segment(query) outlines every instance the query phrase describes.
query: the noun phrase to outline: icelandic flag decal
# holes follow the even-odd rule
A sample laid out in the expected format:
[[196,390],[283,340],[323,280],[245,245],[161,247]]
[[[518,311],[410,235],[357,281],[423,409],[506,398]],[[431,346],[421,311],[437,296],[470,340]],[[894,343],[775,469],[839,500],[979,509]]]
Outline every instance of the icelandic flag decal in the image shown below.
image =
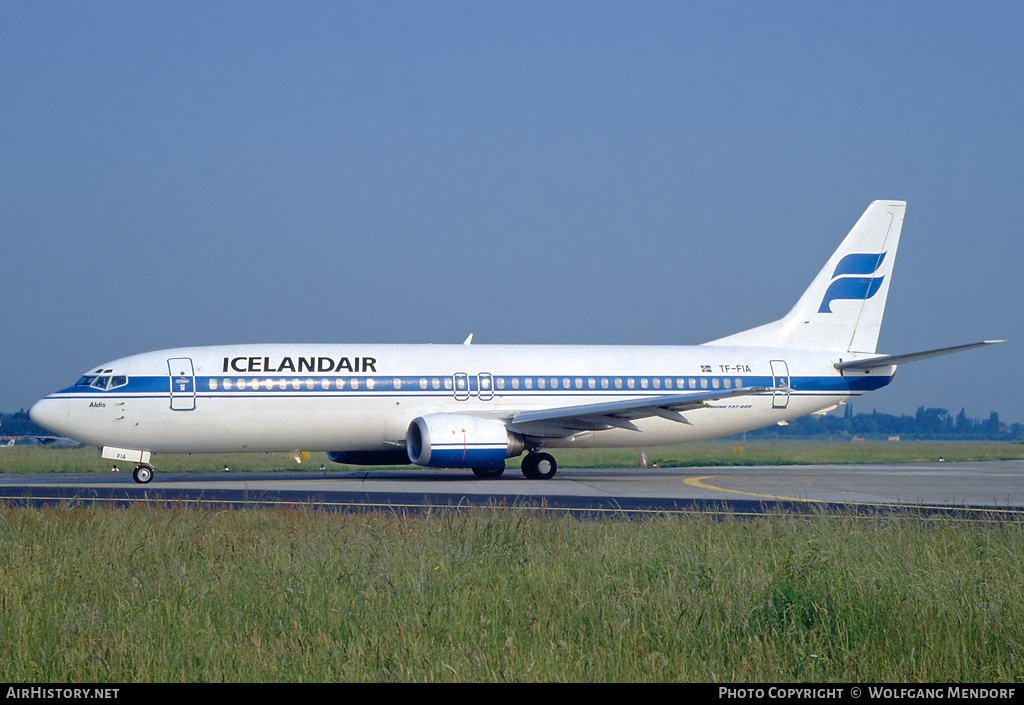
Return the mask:
[[702,365],[701,368],[702,373],[708,373],[712,372],[712,367],[709,365]]

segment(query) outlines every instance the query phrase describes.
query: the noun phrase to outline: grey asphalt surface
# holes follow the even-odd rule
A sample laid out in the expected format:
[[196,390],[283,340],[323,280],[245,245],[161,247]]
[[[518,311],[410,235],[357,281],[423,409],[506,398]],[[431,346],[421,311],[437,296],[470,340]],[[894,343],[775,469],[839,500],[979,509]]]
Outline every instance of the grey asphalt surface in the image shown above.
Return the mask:
[[211,506],[221,504],[250,506],[315,505],[347,510],[391,508],[416,509],[439,506],[494,505],[537,506],[595,512],[700,511],[730,508],[736,511],[815,511],[822,506],[845,507],[857,510],[930,507],[1024,513],[1024,460],[963,463],[715,467],[703,468],[560,469],[556,477],[550,481],[527,480],[511,468],[500,479],[480,480],[467,470],[434,470],[423,468],[351,472],[210,473],[196,474],[157,473],[149,485],[139,485],[132,480],[131,473],[0,475],[0,498],[19,503],[43,504],[63,501],[128,503],[141,501]]

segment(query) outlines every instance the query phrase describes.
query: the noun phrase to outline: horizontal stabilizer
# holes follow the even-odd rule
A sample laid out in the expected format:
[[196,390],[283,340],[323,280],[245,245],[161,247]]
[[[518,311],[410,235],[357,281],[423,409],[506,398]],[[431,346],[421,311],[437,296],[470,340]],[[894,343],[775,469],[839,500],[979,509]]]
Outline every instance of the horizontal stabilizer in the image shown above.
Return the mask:
[[1005,340],[992,340],[919,352],[895,355],[886,355],[864,359],[837,362],[833,366],[838,370],[843,371],[852,369],[857,370],[864,370],[897,365],[972,349],[1005,342]]

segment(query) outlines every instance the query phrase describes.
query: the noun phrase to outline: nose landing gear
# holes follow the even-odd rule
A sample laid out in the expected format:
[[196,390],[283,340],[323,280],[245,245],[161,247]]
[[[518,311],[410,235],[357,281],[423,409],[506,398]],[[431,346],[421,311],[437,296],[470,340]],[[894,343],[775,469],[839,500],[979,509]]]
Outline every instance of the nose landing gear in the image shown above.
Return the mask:
[[146,463],[142,463],[137,466],[133,472],[133,478],[137,483],[144,484],[149,483],[152,479],[154,471],[153,467]]

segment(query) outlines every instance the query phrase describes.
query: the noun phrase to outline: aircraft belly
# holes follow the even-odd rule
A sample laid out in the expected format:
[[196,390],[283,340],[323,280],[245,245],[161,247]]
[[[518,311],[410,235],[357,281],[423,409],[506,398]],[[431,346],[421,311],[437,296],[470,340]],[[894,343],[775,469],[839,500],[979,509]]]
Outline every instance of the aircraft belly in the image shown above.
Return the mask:
[[[341,405],[329,399],[294,399],[238,400],[219,398],[200,398],[194,411],[172,411],[165,399],[134,400],[132,407],[131,421],[121,424],[101,424],[84,442],[97,446],[108,445],[144,449],[159,453],[250,452],[268,452],[300,450],[386,449],[394,447],[385,444],[385,426],[378,421],[385,403],[380,400],[355,401]],[[401,430],[403,435],[407,425],[406,421]]]

